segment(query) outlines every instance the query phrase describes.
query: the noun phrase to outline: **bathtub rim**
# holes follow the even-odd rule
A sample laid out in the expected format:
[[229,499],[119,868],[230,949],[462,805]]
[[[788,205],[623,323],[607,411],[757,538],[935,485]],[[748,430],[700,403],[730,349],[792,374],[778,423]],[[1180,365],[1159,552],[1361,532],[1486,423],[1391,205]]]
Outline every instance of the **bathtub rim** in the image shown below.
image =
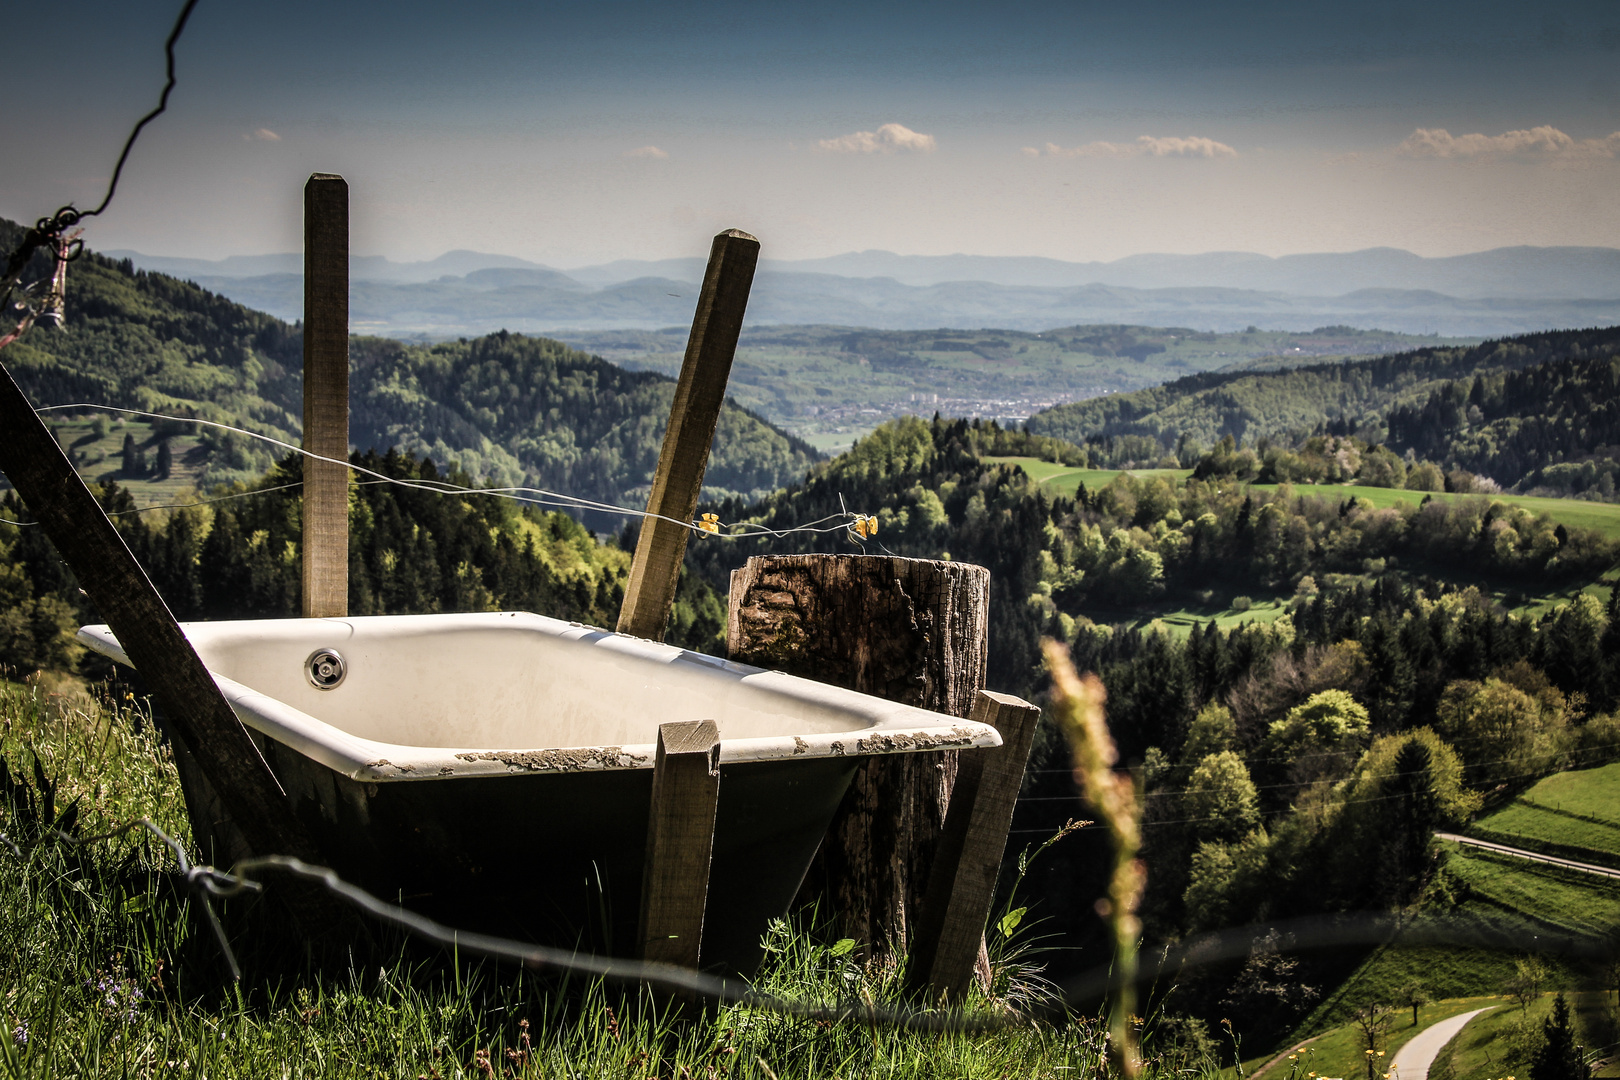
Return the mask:
[[[294,637],[292,628],[337,623],[350,633],[367,628],[387,633],[466,629],[523,628],[561,638],[579,640],[651,663],[695,663],[716,677],[767,684],[762,688],[817,705],[866,715],[871,726],[842,732],[727,739],[722,725],[719,761],[723,765],[780,760],[997,747],[1003,742],[996,728],[783,673],[750,666],[599,628],[527,612],[488,612],[457,614],[232,620],[180,623],[181,630],[193,644],[263,626]],[[382,742],[354,735],[210,669],[210,674],[244,725],[351,779],[366,782],[401,782],[512,775],[653,768],[656,748],[653,743],[565,747],[431,747]],[[79,642],[125,666],[135,667],[107,625],[82,626],[77,635]]]

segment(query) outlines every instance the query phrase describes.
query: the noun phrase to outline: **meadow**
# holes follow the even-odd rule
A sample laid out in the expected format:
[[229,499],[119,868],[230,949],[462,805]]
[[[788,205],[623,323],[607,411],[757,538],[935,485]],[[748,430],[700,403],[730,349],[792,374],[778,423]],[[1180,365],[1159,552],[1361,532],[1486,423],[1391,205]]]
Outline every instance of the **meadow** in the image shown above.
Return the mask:
[[1620,786],[1620,763],[1598,768],[1559,773],[1542,780],[1507,805],[1483,817],[1471,825],[1467,833],[1478,838],[1601,865],[1620,867],[1620,810],[1615,801],[1615,792]]
[[[1191,469],[1079,469],[1027,457],[986,457],[987,462],[1016,465],[1050,493],[1072,499],[1081,483],[1093,492],[1124,472],[1140,479],[1161,478],[1176,484],[1192,475]],[[1620,538],[1620,504],[1524,495],[1495,495],[1488,498],[1525,508],[1571,528],[1594,529],[1610,538]],[[1342,500],[1350,498],[1366,499],[1379,509],[1403,505],[1419,506],[1425,498],[1454,502],[1484,497],[1479,495],[1420,491],[1359,485],[1292,485],[1296,495]],[[1278,484],[1253,484],[1253,490],[1275,492]]]

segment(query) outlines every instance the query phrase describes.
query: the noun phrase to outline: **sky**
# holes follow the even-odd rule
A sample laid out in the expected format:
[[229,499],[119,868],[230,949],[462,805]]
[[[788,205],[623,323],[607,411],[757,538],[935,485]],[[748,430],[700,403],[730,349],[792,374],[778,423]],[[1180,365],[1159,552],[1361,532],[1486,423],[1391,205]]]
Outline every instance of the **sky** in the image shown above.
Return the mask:
[[[1273,255],[1392,246],[1435,257],[1511,245],[1620,245],[1620,2],[1212,3],[1181,0],[1018,2],[535,3],[500,0],[201,0],[179,45],[171,108],[141,136],[112,207],[86,231],[90,247],[205,258],[299,250],[302,183],[311,172],[341,172],[351,183],[352,250],[408,262],[463,248],[513,255],[560,267],[706,253],[713,233],[734,226],[759,236],[765,257],[796,260],[874,248],[909,254],[1034,255],[1087,262],[1149,252],[1253,251]],[[63,0],[24,6],[8,1],[8,90],[0,118],[0,217],[30,221],[66,202],[97,203],[128,127],[156,102],[177,0]]]

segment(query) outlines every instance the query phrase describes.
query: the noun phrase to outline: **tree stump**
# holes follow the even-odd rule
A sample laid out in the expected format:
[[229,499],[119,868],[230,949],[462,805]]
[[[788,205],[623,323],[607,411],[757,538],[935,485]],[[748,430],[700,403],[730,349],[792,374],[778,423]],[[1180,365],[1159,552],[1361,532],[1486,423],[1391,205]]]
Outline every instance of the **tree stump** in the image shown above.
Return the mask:
[[[968,717],[984,681],[987,652],[989,570],[979,566],[944,561],[849,555],[751,557],[731,578],[726,645],[731,658],[964,718]],[[932,859],[956,774],[956,752],[940,751],[866,758],[858,770],[800,891],[799,903],[821,898],[837,919],[842,933],[869,948],[872,955],[905,954],[927,888]]]

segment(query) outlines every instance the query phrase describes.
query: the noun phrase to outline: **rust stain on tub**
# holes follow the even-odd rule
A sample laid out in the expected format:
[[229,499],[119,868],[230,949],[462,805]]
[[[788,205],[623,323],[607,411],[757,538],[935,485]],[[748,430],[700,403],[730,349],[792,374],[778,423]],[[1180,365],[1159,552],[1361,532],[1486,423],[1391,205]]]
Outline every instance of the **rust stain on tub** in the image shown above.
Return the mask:
[[458,753],[456,758],[470,762],[483,761],[498,761],[510,767],[534,771],[552,771],[565,772],[633,768],[647,761],[647,755],[628,754],[620,746],[609,746],[523,751],[493,751]]

